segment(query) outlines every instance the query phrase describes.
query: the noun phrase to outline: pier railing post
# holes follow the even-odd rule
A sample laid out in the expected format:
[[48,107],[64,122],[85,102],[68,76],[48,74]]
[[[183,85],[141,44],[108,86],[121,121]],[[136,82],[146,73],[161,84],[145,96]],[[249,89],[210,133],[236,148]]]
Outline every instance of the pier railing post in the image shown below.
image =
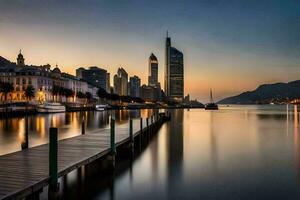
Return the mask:
[[129,124],[129,130],[130,144],[132,151],[134,148],[134,143],[133,128],[133,121],[130,117]]
[[115,138],[115,119],[111,118],[110,129],[110,149],[111,147],[110,157],[112,169],[116,168],[115,167],[115,157],[116,153]]
[[86,134],[85,133],[85,119],[83,117],[82,122],[82,135]]
[[53,191],[58,191],[59,187],[58,186],[58,179],[57,166],[57,162],[58,146],[57,137],[58,133],[58,129],[56,128],[51,127],[50,129],[49,136],[49,171],[50,181],[49,186],[52,192]]
[[115,138],[115,120],[113,119],[111,119],[111,128],[110,126],[111,130],[110,139],[111,145],[110,143],[111,148],[111,152],[113,155],[116,154]]
[[151,136],[153,134],[154,130],[154,117],[155,116],[151,115],[151,131],[150,129]]
[[150,134],[149,127],[149,119],[147,116],[146,121],[146,130],[147,136],[146,134],[147,138],[147,139],[149,143],[149,132]]
[[140,135],[142,135],[143,129],[143,118],[140,118]]
[[140,129],[139,142],[140,151],[141,151],[142,141],[143,126],[143,118],[140,118]]
[[147,116],[146,121],[146,122],[147,132],[149,128],[149,118]]
[[24,137],[24,141],[22,141],[21,146],[22,150],[25,149],[27,149],[29,145],[28,143],[29,143],[28,137],[30,136],[28,136],[29,132],[28,117],[26,113],[25,120],[25,128]]

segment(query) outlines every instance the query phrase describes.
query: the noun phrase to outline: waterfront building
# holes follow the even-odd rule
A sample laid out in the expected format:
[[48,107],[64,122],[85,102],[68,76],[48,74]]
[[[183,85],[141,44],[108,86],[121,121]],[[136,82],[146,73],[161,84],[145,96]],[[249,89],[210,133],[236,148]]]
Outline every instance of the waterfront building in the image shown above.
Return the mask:
[[[26,66],[20,65],[13,63],[8,63],[10,64],[0,66],[0,82],[6,82],[11,83],[13,87],[13,91],[8,96],[7,100],[14,102],[19,102],[26,101],[25,92],[26,88],[30,85],[34,88],[35,98],[31,99],[34,101],[44,101],[48,99],[52,99],[52,92],[53,79],[52,74],[50,70],[50,65],[38,66]],[[0,100],[4,100],[4,96],[2,95]]]
[[80,92],[84,93],[88,92],[88,83],[77,77],[67,73],[62,73],[62,76],[61,76],[64,83],[64,87],[73,91],[74,91],[75,95],[75,97],[78,92]]
[[81,67],[76,70],[76,75],[77,77],[82,79],[90,84],[94,85],[96,87],[100,87],[105,90],[107,90],[108,89],[110,84],[109,85],[108,79],[109,73],[108,75],[107,70],[94,66],[93,66],[86,69],[82,67]]
[[114,93],[118,94],[119,95],[124,96],[128,95],[128,74],[125,70],[124,68],[118,68],[117,74],[114,77]]
[[134,77],[130,77],[129,86],[130,96],[135,97],[140,97],[140,93],[141,79],[137,76],[132,76]]
[[148,80],[148,85],[153,86],[158,86],[158,61],[156,56],[152,53],[149,58],[148,65],[149,65],[148,68],[149,73]]
[[[89,91],[89,87],[88,83],[72,75],[65,73],[61,72],[57,65],[52,71],[51,66],[48,64],[40,66],[35,66],[33,65],[29,66],[25,65],[25,61],[24,57],[20,52],[17,58],[17,63],[13,63],[1,57],[0,58],[0,82],[6,82],[11,83],[13,87],[13,91],[7,95],[7,99],[11,102],[22,102],[27,100],[25,96],[25,92],[26,88],[30,85],[34,88],[35,97],[31,100],[33,104],[34,103],[40,103],[46,101],[52,101],[54,97],[52,93],[53,86],[57,86],[70,89],[74,91],[75,97],[77,92],[85,93]],[[3,94],[1,94],[1,100],[5,100]]]
[[167,97],[176,101],[181,101],[183,100],[184,92],[184,70],[183,53],[178,50],[171,45],[171,38],[170,38],[167,33],[165,52],[165,93]]

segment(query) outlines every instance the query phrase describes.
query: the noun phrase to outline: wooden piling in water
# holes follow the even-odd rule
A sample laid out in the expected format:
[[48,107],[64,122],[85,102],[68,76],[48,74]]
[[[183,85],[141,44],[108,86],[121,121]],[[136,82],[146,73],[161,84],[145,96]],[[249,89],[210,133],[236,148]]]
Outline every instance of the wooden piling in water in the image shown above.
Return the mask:
[[149,119],[147,116],[146,121],[146,133],[147,141],[149,142],[150,137],[148,136],[150,136],[149,125]]
[[82,135],[86,134],[85,133],[85,119],[83,117],[82,122]]
[[54,192],[58,191],[59,188],[58,183],[57,163],[58,145],[57,146],[58,140],[57,142],[58,129],[56,128],[51,127],[50,129],[49,136],[49,177],[50,175],[49,189]]
[[116,154],[115,138],[115,120],[113,119],[111,119],[111,124],[109,125],[111,125],[110,129],[111,127],[110,131],[111,135],[110,133],[110,140],[111,154],[114,154],[112,155]]
[[29,131],[28,117],[26,114],[25,118],[25,122],[24,133],[24,141],[22,141],[21,146],[22,150],[27,149],[29,145],[29,135],[28,137]]
[[110,128],[110,147],[111,149],[110,156],[112,168],[115,168],[115,158],[116,152],[115,137],[115,119],[111,119]]
[[133,128],[133,121],[130,117],[129,124],[129,131],[130,143],[130,147],[132,150],[133,152],[134,150],[134,143]]
[[143,118],[140,118],[140,129],[139,142],[140,151],[141,151],[142,143],[143,128]]

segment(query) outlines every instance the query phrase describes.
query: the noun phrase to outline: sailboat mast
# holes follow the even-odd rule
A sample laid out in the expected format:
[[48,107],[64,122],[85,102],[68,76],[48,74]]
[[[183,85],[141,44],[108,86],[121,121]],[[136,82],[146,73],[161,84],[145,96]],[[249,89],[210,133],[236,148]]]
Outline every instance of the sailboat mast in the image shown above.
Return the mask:
[[213,103],[212,90],[211,88],[210,91],[210,103]]

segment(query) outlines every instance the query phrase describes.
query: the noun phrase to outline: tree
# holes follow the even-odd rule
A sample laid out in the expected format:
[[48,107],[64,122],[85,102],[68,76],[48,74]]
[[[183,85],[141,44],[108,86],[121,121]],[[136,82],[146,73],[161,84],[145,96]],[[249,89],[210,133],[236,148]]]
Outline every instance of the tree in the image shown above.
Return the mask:
[[61,96],[66,96],[65,93],[65,91],[66,89],[62,87],[59,87],[58,95],[59,94]]
[[134,99],[130,96],[120,96],[120,100],[123,102],[125,102],[129,103]]
[[59,94],[61,87],[54,85],[51,92],[52,92],[53,100],[54,102],[54,97],[58,95],[59,95]]
[[25,90],[25,96],[28,101],[32,100],[30,99],[33,98],[35,97],[35,90],[33,86],[32,85],[28,85],[26,89]]
[[97,92],[98,97],[101,98],[107,98],[108,94],[107,93],[103,88],[99,88]]
[[86,95],[82,92],[80,91],[76,93],[76,96],[81,99],[84,98],[86,98]]
[[64,94],[67,99],[70,97],[73,97],[74,95],[74,91],[70,89],[66,88],[64,88]]
[[87,101],[87,103],[89,103],[93,97],[91,93],[90,92],[86,92],[85,94]]
[[1,92],[4,96],[5,98],[5,102],[7,99],[7,95],[12,92],[13,92],[14,88],[12,84],[7,82],[1,82],[0,85],[0,94]]
[[102,88],[100,87],[97,92],[97,94],[101,101],[101,99],[106,99],[108,97],[108,93]]

